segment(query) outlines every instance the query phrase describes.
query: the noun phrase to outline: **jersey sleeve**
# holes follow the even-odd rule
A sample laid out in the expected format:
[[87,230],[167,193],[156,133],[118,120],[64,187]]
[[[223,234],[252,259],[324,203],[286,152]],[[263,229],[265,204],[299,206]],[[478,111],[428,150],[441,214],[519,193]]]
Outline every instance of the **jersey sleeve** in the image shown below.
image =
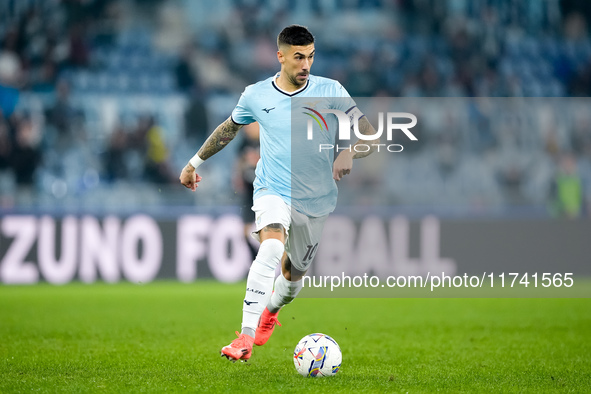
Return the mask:
[[364,116],[357,106],[356,102],[351,97],[345,88],[337,81],[335,84],[335,91],[334,95],[335,99],[333,105],[335,110],[336,109],[344,112],[352,118],[355,117],[359,119]]
[[244,125],[250,124],[256,121],[253,116],[248,104],[248,93],[246,88],[240,98],[236,106],[232,112],[231,117],[232,121],[237,124]]

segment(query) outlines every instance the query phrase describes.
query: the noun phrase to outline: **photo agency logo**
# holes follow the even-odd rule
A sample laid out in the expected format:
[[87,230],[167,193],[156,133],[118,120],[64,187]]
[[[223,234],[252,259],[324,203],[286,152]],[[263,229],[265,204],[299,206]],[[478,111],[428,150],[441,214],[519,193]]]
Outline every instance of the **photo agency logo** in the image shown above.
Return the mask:
[[[346,112],[333,109],[322,109],[316,110],[310,107],[304,107],[308,112],[304,111],[304,114],[310,117],[307,122],[307,140],[314,140],[314,124],[317,124],[322,132],[328,132],[328,122],[322,114],[333,114],[337,117],[338,123],[338,141],[350,141],[350,144],[337,144],[319,143],[319,151],[336,149],[337,152],[344,150],[359,152],[367,152],[374,147],[377,152],[386,151],[393,153],[403,152],[403,145],[396,143],[392,143],[395,130],[401,130],[407,138],[412,141],[418,141],[417,137],[409,130],[417,125],[417,117],[411,113],[401,112],[387,112],[385,116],[383,112],[378,112],[378,127],[375,134],[363,134],[359,129],[359,119],[365,115],[356,107]],[[384,133],[385,128],[388,143],[374,142],[381,138]],[[367,141],[367,143],[362,142],[355,144],[352,138],[356,140]],[[400,119],[410,120],[410,122],[398,123]],[[384,127],[384,117],[387,121]],[[353,131],[353,137],[351,131]]]

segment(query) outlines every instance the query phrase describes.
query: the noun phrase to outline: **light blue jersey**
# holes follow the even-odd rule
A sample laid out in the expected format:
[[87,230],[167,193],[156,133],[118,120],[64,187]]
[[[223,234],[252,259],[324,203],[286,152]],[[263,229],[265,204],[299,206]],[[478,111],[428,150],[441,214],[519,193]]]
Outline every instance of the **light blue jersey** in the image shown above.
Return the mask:
[[[311,110],[335,109],[345,112],[355,108],[355,104],[348,93],[339,82],[326,78],[310,75],[304,87],[294,92],[285,92],[276,85],[278,74],[265,80],[249,86],[244,90],[236,107],[232,113],[232,120],[238,124],[249,124],[257,121],[260,126],[260,147],[261,157],[256,168],[256,178],[254,184],[254,199],[269,194],[279,195],[288,205],[309,216],[317,217],[326,215],[334,210],[337,198],[337,188],[332,176],[332,167],[335,153],[331,150],[318,151],[318,140],[331,144],[334,143],[337,129],[337,121],[335,115],[325,115],[323,121],[324,127],[317,127],[313,142],[306,139],[307,118],[303,113]],[[296,107],[292,110],[293,103],[298,103]],[[292,127],[297,134],[292,136]]]

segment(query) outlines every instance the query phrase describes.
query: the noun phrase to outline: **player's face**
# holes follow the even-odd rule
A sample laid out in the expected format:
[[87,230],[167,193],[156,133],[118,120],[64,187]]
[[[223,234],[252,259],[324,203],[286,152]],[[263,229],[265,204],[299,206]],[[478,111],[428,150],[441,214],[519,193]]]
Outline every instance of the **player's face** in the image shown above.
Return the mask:
[[294,86],[299,87],[304,85],[308,78],[312,64],[314,60],[315,50],[314,43],[304,46],[286,46],[278,51],[278,59],[282,66],[281,72],[285,75],[290,83]]

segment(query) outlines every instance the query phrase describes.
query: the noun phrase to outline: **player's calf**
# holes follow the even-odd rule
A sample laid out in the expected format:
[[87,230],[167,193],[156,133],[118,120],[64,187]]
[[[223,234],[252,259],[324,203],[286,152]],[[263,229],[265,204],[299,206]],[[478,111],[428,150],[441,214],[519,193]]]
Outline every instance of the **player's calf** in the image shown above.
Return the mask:
[[275,270],[284,252],[284,244],[280,241],[276,239],[266,239],[261,244],[258,254],[249,271],[247,279],[247,287],[244,300],[243,309],[242,332],[253,336],[262,312],[269,302],[273,288]]
[[279,275],[275,281],[275,289],[267,306],[261,315],[255,334],[255,343],[258,347],[264,345],[269,339],[273,332],[276,325],[282,326],[281,325],[278,320],[278,313],[282,307],[292,302],[293,300],[299,293],[302,288],[303,280],[291,281],[285,278],[284,275]]

